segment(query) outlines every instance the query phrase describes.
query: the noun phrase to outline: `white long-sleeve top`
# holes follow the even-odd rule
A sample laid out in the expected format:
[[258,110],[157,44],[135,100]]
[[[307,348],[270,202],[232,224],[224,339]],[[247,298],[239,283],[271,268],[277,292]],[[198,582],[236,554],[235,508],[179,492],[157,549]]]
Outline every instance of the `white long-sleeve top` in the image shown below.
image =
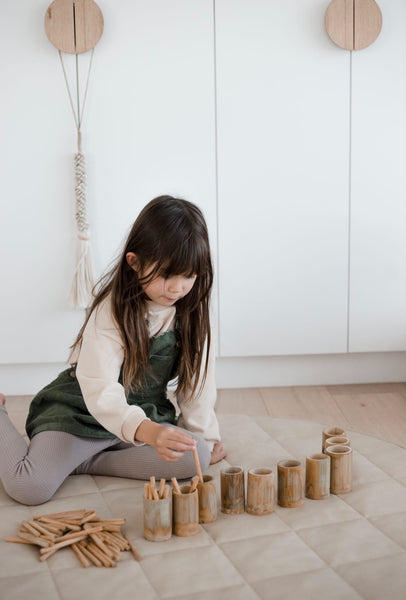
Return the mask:
[[[123,386],[118,382],[120,371],[124,358],[124,352],[122,340],[112,314],[110,297],[107,297],[91,315],[84,331],[81,346],[73,351],[69,358],[69,362],[76,365],[76,375],[88,411],[103,427],[124,441],[137,445],[135,438],[136,431],[142,421],[149,420],[141,407],[127,403]],[[203,437],[212,449],[215,441],[220,439],[219,426],[214,410],[216,398],[215,373],[215,358],[213,346],[211,346],[206,380],[200,394],[188,401],[181,393],[176,396],[180,412],[178,425]],[[151,337],[174,329],[176,313],[175,307],[165,307],[148,300],[146,317]],[[197,394],[200,388],[198,384]]]

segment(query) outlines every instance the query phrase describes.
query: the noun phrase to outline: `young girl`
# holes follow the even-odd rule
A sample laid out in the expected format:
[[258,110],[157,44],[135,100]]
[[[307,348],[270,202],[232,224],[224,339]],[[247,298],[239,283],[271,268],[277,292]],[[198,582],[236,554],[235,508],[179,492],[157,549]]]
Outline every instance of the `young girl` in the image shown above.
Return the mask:
[[[214,355],[210,329],[209,302],[213,279],[211,258],[206,223],[200,210],[191,202],[162,195],[151,201],[141,212],[133,226],[120,259],[110,272],[103,277],[87,318],[73,345],[69,361],[72,365],[35,396],[30,405],[26,428],[30,441],[28,448],[24,439],[16,430],[7,415],[4,396],[0,396],[0,478],[7,493],[22,504],[34,505],[47,502],[69,474],[106,475],[140,479],[176,477],[182,479],[196,474],[192,450],[197,448],[202,470],[225,457],[214,409],[216,394],[214,375]],[[167,399],[167,383],[176,377],[177,381],[176,393],[180,414],[177,420],[174,405]]]

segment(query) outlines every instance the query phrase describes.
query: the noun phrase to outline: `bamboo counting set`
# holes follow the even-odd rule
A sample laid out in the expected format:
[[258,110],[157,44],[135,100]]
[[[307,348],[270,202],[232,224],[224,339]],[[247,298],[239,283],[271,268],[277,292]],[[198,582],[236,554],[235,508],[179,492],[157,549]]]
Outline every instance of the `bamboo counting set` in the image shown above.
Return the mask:
[[[352,451],[349,438],[345,431],[338,427],[331,427],[322,431],[322,452],[313,454],[306,457],[305,471],[301,461],[293,459],[280,460],[277,464],[277,505],[287,508],[294,508],[303,504],[305,496],[310,499],[321,500],[329,497],[330,493],[337,494],[348,493],[352,488]],[[216,488],[213,477],[202,474],[197,451],[194,455],[197,474],[188,485],[179,486],[175,477],[171,478],[172,491],[162,478],[157,491],[154,477],[145,485],[144,508],[144,538],[153,541],[168,540],[172,533],[178,536],[187,537],[198,533],[199,523],[211,523],[217,518]],[[250,514],[260,516],[274,513],[275,495],[275,476],[271,468],[259,468],[247,470],[247,490],[245,490],[245,474],[242,467],[231,466],[221,470],[220,476],[221,490],[221,512],[228,514],[240,514],[245,511]]]
[[[322,431],[322,452],[306,456],[305,478],[302,462],[294,459],[282,460],[277,463],[277,499],[278,505],[288,508],[294,508],[303,504],[305,496],[310,499],[319,500],[328,498],[330,493],[339,494],[350,492],[352,488],[352,451],[349,437],[343,429],[338,427],[331,427]],[[241,467],[229,467],[221,471],[221,511],[230,514],[238,514],[244,512],[255,515],[265,515],[274,512],[275,485],[274,474],[270,468],[252,469],[248,471],[247,484],[247,498],[245,504],[245,487],[244,472]]]
[[170,538],[172,534],[183,537],[188,537],[198,533],[199,523],[208,523],[214,521],[217,516],[217,509],[216,490],[212,476],[202,474],[200,463],[196,449],[193,453],[197,474],[192,480],[190,484],[180,486],[176,478],[171,477],[172,487],[171,491],[164,478],[160,480],[159,490],[156,489],[155,477],[150,477],[150,484],[144,483],[145,494],[143,499],[144,505],[144,537],[150,541],[164,541]]

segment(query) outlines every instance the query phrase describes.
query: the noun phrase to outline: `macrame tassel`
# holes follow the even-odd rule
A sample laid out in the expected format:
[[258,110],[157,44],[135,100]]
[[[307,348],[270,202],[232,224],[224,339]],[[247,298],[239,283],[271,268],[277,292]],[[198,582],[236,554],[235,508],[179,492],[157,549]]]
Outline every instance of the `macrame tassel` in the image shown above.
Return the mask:
[[87,308],[91,305],[93,298],[92,292],[94,285],[94,273],[93,262],[91,252],[89,229],[87,220],[86,201],[86,169],[84,156],[81,151],[80,136],[79,131],[78,142],[79,150],[74,159],[75,172],[76,218],[78,233],[77,256],[77,261],[71,291],[71,299],[74,307],[81,308]]

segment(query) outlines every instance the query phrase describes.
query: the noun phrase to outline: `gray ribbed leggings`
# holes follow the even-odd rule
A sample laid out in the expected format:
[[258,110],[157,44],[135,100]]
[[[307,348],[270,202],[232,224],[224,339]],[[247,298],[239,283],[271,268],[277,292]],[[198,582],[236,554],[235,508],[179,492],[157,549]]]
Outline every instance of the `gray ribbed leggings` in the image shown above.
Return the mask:
[[[0,406],[0,478],[7,493],[15,500],[26,505],[42,504],[50,499],[63,482],[73,471],[77,474],[84,474],[114,476],[135,479],[148,480],[153,474],[157,479],[174,477],[181,479],[188,478],[196,474],[192,452],[186,452],[179,461],[170,463],[159,458],[154,448],[148,445],[136,446],[125,443],[118,439],[99,439],[82,437],[59,431],[48,431],[39,433],[33,437],[28,446],[25,439],[18,432],[9,418],[5,406]],[[197,440],[197,447],[202,470],[206,470],[210,462],[210,451],[206,442],[195,434],[187,432]]]

